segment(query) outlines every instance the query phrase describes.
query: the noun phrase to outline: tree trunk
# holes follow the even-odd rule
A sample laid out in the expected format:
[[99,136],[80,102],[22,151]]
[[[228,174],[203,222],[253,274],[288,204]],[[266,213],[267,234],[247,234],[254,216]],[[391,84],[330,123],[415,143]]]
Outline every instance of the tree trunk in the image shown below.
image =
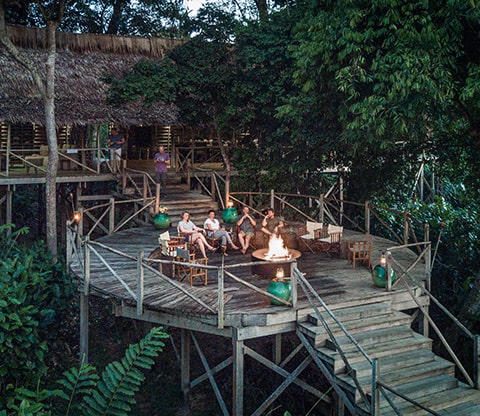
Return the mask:
[[214,129],[213,133],[219,146],[220,151],[225,167],[225,171],[226,175],[225,180],[225,206],[227,206],[229,199],[230,189],[231,169],[231,165],[230,160],[226,151],[219,133],[217,128],[217,124],[215,120],[214,125]]
[[45,80],[42,80],[37,70],[31,61],[26,57],[22,55],[9,39],[6,31],[5,14],[5,0],[0,0],[0,42],[4,45],[10,56],[18,62],[29,71],[44,101],[45,119],[45,125],[48,147],[48,156],[46,180],[46,225],[47,247],[56,262],[57,257],[56,198],[56,178],[58,167],[58,149],[55,118],[55,105],[54,101],[56,40],[56,30],[62,19],[65,5],[65,0],[60,0],[57,5],[56,16],[52,18],[53,14],[48,15],[46,7],[39,4],[46,19],[47,27],[47,43],[48,53],[46,63]]
[[57,231],[56,222],[57,218],[56,209],[56,179],[58,168],[58,147],[55,116],[55,104],[54,100],[55,82],[55,67],[56,45],[56,38],[55,34],[58,23],[50,21],[47,24],[47,35],[48,55],[46,63],[46,94],[44,99],[45,115],[45,125],[48,147],[48,157],[46,177],[46,204],[47,206],[46,221],[47,248],[55,260],[57,256]]

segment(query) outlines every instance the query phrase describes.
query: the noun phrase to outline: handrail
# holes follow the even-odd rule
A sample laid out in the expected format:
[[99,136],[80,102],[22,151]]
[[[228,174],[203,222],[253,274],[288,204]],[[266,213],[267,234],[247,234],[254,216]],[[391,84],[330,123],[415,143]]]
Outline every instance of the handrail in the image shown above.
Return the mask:
[[294,266],[294,272],[296,275],[298,282],[302,288],[312,308],[314,309],[316,316],[321,322],[330,339],[334,344],[343,362],[347,369],[347,373],[351,376],[357,388],[364,403],[368,406],[369,402],[366,395],[345,355],[344,351],[338,343],[336,339],[314,301],[313,301],[312,296],[319,302],[322,307],[335,322],[341,330],[358,351],[362,354],[365,359],[372,365],[373,361],[365,351],[349,333],[345,327],[328,307],[315,289],[311,285],[301,272]]

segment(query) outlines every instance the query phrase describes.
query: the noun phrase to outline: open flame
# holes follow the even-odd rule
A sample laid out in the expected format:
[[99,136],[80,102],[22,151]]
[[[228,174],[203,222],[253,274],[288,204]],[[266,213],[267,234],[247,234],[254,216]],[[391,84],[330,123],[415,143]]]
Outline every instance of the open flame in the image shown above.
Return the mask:
[[265,255],[265,259],[274,261],[277,260],[281,260],[291,258],[288,249],[284,246],[284,242],[281,236],[272,235],[269,241],[269,250]]

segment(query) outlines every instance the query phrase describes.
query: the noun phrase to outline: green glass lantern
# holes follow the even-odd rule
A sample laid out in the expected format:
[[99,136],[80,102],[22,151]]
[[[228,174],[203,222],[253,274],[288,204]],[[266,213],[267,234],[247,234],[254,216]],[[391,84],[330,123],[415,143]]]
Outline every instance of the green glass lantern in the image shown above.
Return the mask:
[[238,215],[237,210],[233,207],[227,207],[223,210],[222,214],[222,218],[224,222],[228,224],[232,224],[236,222],[238,217]]
[[158,212],[153,218],[153,222],[156,229],[168,229],[170,226],[171,220],[169,214],[165,212]]
[[[281,299],[288,301],[291,299],[291,286],[289,281],[282,280],[275,278],[268,284],[267,292]],[[272,305],[284,305],[273,298],[269,298]]]
[[[386,287],[386,280],[387,278],[386,267],[379,264],[373,268],[372,273],[372,278],[374,283],[377,287],[384,288]],[[390,269],[392,285],[394,283],[396,279],[396,275],[394,270],[391,267]]]

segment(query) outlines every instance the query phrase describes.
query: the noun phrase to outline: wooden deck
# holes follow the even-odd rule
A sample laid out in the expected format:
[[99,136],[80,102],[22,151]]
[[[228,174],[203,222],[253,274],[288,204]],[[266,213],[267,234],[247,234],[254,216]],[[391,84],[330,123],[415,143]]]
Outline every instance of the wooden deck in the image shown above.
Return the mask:
[[[298,289],[298,303],[296,308],[285,306],[272,306],[268,298],[225,276],[225,291],[224,328],[219,330],[217,314],[197,303],[176,286],[180,285],[185,290],[199,298],[214,311],[217,311],[217,270],[209,270],[208,286],[197,284],[192,287],[169,278],[163,279],[150,270],[144,269],[144,292],[143,315],[140,319],[150,320],[157,323],[229,336],[232,326],[241,331],[245,339],[272,333],[293,331],[297,321],[302,321],[313,310],[302,290]],[[327,305],[333,310],[344,307],[382,299],[391,300],[394,308],[402,310],[418,307],[402,285],[390,292],[374,286],[370,271],[358,264],[356,270],[343,258],[330,258],[324,253],[303,252],[297,263],[299,268]],[[136,303],[132,296],[95,254],[90,253],[91,263],[90,290],[112,297],[118,303],[117,314],[135,319]],[[145,258],[157,247],[159,231],[149,227],[126,230],[109,236],[99,238],[98,242],[134,258],[143,250]],[[95,247],[98,252],[115,273],[125,281],[132,292],[137,293],[137,262],[101,247]],[[251,262],[251,253],[242,256],[240,252],[230,251],[230,255],[224,258],[225,268],[236,276],[266,291],[269,281],[252,274],[250,266],[241,266]],[[390,241],[374,236],[372,257],[374,262],[386,248],[395,245]],[[406,268],[415,261],[416,255],[407,248],[395,253],[396,260]],[[420,281],[425,277],[424,265],[418,264],[410,274]],[[83,265],[75,257],[70,267],[76,275],[82,277]],[[215,253],[209,256],[209,266],[221,266],[222,255]],[[345,230],[344,241],[362,239],[363,235]],[[231,265],[238,265],[233,270]],[[420,291],[416,289],[417,297]]]

